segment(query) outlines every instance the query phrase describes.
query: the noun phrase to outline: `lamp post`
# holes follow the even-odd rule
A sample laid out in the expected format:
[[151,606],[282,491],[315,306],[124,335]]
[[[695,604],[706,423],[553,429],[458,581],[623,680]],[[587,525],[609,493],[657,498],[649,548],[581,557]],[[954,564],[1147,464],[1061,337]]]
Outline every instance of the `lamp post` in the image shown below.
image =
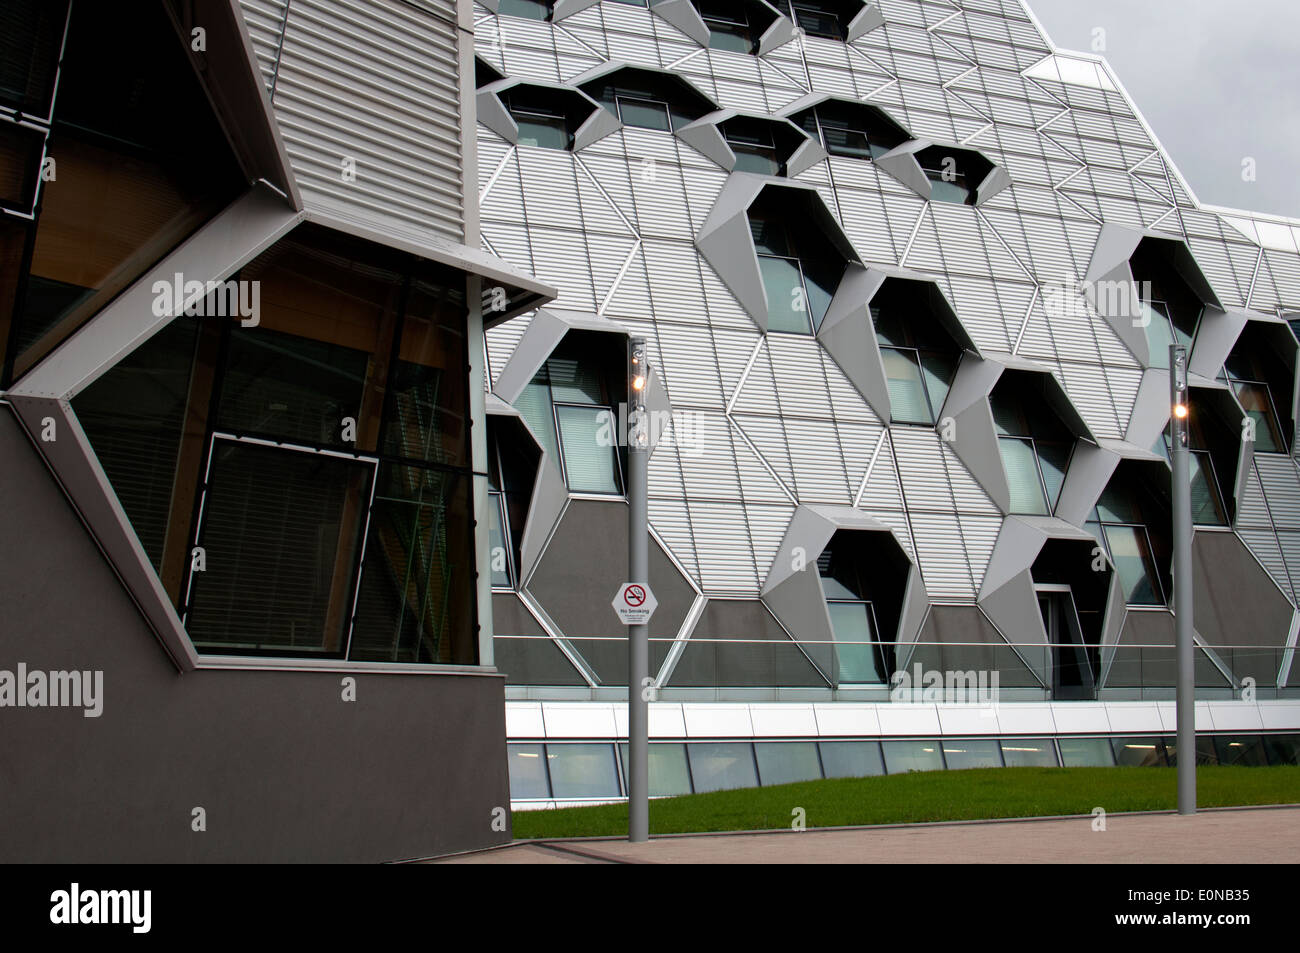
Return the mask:
[[1192,521],[1189,464],[1187,352],[1185,346],[1174,344],[1169,346],[1171,402],[1170,432],[1172,480],[1173,578],[1177,671],[1176,694],[1177,756],[1177,806],[1179,815],[1196,814],[1196,748],[1194,718],[1194,695],[1195,677],[1193,631],[1192,554]]
[[[647,478],[650,435],[645,399],[650,377],[645,338],[628,338],[629,375],[628,402],[628,422],[629,582],[648,587],[648,539]],[[628,686],[629,729],[628,762],[629,823],[628,840],[635,843],[648,841],[648,699],[646,693],[649,682],[648,624],[629,624],[627,628],[629,669]]]

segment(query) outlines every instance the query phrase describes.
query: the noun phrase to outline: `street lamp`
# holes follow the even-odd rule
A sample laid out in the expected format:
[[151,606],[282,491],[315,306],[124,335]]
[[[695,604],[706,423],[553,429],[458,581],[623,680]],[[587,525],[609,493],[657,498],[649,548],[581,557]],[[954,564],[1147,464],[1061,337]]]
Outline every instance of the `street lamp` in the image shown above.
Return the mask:
[[1196,813],[1196,796],[1194,704],[1195,669],[1194,664],[1192,570],[1192,520],[1189,463],[1187,352],[1183,345],[1171,344],[1169,348],[1171,400],[1170,436],[1172,474],[1173,576],[1176,657],[1177,663],[1176,700],[1177,752],[1177,805],[1179,814],[1188,815]]
[[[648,587],[648,535],[647,480],[650,436],[646,400],[649,378],[646,339],[633,337],[628,340],[628,431],[627,435],[629,524],[629,582]],[[628,624],[628,707],[629,743],[628,748],[629,842],[648,841],[648,693],[651,682],[649,676],[648,624]]]

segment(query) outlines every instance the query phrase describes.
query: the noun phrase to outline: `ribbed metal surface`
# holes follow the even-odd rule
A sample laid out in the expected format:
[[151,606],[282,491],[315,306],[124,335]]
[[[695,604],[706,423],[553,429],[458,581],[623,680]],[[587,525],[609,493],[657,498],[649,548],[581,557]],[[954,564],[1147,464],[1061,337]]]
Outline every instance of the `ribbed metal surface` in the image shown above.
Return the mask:
[[[369,219],[388,220],[425,227],[457,240],[463,236],[463,215],[457,39],[454,21],[396,0],[295,0],[289,5],[273,77],[276,16],[284,12],[264,0],[251,0],[244,4],[263,72],[273,80],[273,106],[299,186],[307,203],[339,207]],[[444,14],[449,4],[437,4]]]
[[[1171,202],[1183,202],[1193,253],[1224,304],[1241,307],[1254,280],[1253,308],[1300,307],[1300,254],[1261,252],[1248,236],[1193,205],[1120,94],[1020,75],[1052,51],[1016,0],[883,0],[886,25],[850,44],[817,38],[787,44],[763,58],[702,48],[647,8],[605,1],[556,25],[482,13],[478,52],[516,79],[555,80],[608,61],[668,69],[723,106],[768,115],[810,90],[875,103],[918,136],[949,142],[965,138],[1009,173],[1014,185],[977,209],[925,201],[874,163],[835,156],[803,172],[864,262],[906,266],[934,276],[971,338],[984,352],[1016,352],[1050,367],[1096,437],[1116,439],[1125,435],[1143,370],[1106,321],[1091,313],[1048,314],[1045,294],[1086,274],[1104,222],[1179,233]],[[482,206],[483,236],[493,249],[562,288],[558,307],[599,311],[648,335],[675,411],[707,438],[701,447],[662,445],[651,460],[651,517],[657,533],[702,589],[711,595],[756,596],[798,505],[855,505],[896,529],[919,566],[933,601],[973,602],[1004,522],[1002,515],[950,446],[925,427],[886,426],[815,337],[761,332],[695,244],[727,181],[726,171],[669,132],[626,127],[572,154],[524,147],[501,165],[509,146],[480,129],[480,189],[501,169]],[[1281,586],[1300,573],[1300,479],[1290,458],[1259,455],[1238,508],[1237,530]],[[524,325],[515,321],[489,334],[490,365],[498,372]],[[279,7],[268,0],[248,0],[259,9],[259,56],[266,61]]]

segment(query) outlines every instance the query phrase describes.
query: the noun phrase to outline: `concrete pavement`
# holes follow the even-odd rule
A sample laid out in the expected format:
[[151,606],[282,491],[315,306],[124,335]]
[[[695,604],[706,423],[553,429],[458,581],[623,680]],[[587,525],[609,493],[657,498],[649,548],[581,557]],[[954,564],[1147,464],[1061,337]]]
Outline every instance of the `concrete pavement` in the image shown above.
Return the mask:
[[1092,816],[1010,821],[991,821],[779,832],[664,836],[636,846],[620,839],[602,838],[517,842],[508,847],[439,859],[435,863],[511,864],[552,863],[880,863],[1019,863],[1294,863],[1300,856],[1300,807],[1205,810],[1188,817],[1171,814],[1108,814],[1104,831],[1097,830]]

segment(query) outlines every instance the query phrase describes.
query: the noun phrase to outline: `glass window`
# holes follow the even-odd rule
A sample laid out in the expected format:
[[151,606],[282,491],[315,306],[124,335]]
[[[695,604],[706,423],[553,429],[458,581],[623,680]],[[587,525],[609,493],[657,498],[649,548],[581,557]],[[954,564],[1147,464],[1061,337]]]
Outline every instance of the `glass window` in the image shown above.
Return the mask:
[[923,384],[919,357],[915,351],[886,347],[881,347],[881,353],[890,394],[891,414],[894,421],[901,423],[934,424],[934,417]]
[[1114,766],[1115,762],[1114,753],[1108,739],[1104,738],[1091,738],[1063,737],[1058,740],[1063,767],[1072,767]]
[[1127,605],[1164,605],[1165,601],[1150,543],[1145,527],[1140,525],[1103,524],[1103,529],[1106,545],[1127,597]]
[[799,27],[809,35],[819,37],[839,40],[844,38],[838,17],[830,10],[815,3],[801,3],[797,2],[793,4],[794,17]]
[[648,99],[620,96],[616,97],[619,117],[626,126],[671,132],[672,128],[668,105],[662,102]]
[[1116,763],[1120,766],[1167,767],[1162,741],[1154,736],[1145,738],[1116,738],[1112,739]]
[[[50,153],[57,161],[57,181],[43,189],[21,307],[13,319],[15,373],[23,373],[249,186],[188,59],[186,47],[161,6],[151,5],[134,17],[123,17],[113,4],[77,3],[71,13],[54,93],[52,71],[65,25],[59,3],[46,3],[47,11],[22,11],[16,24],[8,8],[0,36],[0,94],[26,102],[43,119],[53,92]],[[3,191],[27,191],[24,182],[10,183],[6,172]]]
[[527,384],[516,401],[515,406],[549,455],[550,459],[558,464],[558,449],[551,400],[550,388],[544,372]]
[[[654,797],[683,795],[692,793],[690,771],[687,759],[686,745],[681,743],[651,743],[648,748],[649,796]],[[628,745],[622,742],[619,746],[621,754],[621,770],[625,788],[627,781]]]
[[879,646],[874,644],[878,639],[872,603],[865,601],[833,601],[828,599],[827,604],[836,643],[837,682],[841,684],[885,684],[888,680]]
[[498,14],[544,21],[551,17],[551,4],[539,0],[499,0]]
[[618,797],[621,793],[612,743],[566,743],[546,745],[547,761],[554,798],[581,798]]
[[959,177],[951,181],[943,178],[940,172],[929,170],[925,170],[931,181],[931,200],[957,204],[968,204],[971,198],[971,192],[965,183],[965,177]]
[[839,778],[877,776],[884,774],[884,765],[879,743],[874,741],[836,741],[819,743],[825,778]]
[[907,773],[917,771],[943,770],[944,764],[939,742],[935,740],[894,740],[881,742],[886,766],[889,774]]
[[1000,744],[1003,761],[1006,767],[1057,767],[1056,751],[1051,739],[1035,739],[1017,738],[1015,739],[1003,739]]
[[696,794],[717,790],[756,787],[758,783],[752,747],[749,743],[707,743],[702,742],[688,744],[691,773]]
[[1032,440],[1004,436],[999,438],[999,446],[1011,493],[1011,513],[1045,515],[1049,513],[1044,487],[1042,483]]
[[1228,521],[1219,490],[1211,455],[1205,451],[1191,451],[1189,455],[1191,486],[1191,500],[1194,523],[1200,525],[1227,525]]
[[697,0],[696,4],[702,19],[710,31],[709,47],[717,49],[750,54],[756,50],[748,14],[743,2],[719,2],[719,0]]
[[1255,434],[1254,449],[1258,452],[1272,453],[1274,452],[1285,453],[1285,443],[1267,384],[1260,382],[1250,382],[1233,379],[1233,388],[1246,413],[1255,422]]
[[566,118],[562,115],[512,109],[511,114],[515,121],[519,131],[519,144],[567,151],[572,141]]
[[543,745],[539,744],[509,744],[508,749],[508,760],[511,798],[519,800],[545,798],[550,796]]
[[821,779],[822,775],[816,742],[756,742],[755,749],[761,786],[769,786],[811,780]]
[[580,407],[568,405],[557,405],[556,412],[564,458],[564,468],[569,488],[576,492],[621,494],[619,466],[615,443],[617,425],[609,408]]
[[1264,735],[1263,740],[1271,764],[1293,765],[1300,764],[1300,735]]
[[248,654],[285,653],[301,656],[339,656],[344,653],[354,592],[354,576],[374,465],[350,459],[220,439],[213,447],[198,539],[206,554],[205,571],[192,573],[189,609],[184,621],[191,638],[201,651]]
[[513,587],[513,580],[510,568],[510,555],[511,547],[507,545],[503,511],[503,494],[493,491],[490,495],[492,515],[489,525],[489,553],[492,587],[508,589]]
[[803,275],[797,259],[783,258],[760,254],[759,263],[767,298],[769,314],[768,330],[808,334],[812,331],[806,290],[803,283]]
[[1214,736],[1213,740],[1219,763],[1227,765],[1239,765],[1262,766],[1269,764],[1269,760],[1263,740],[1260,736]]
[[735,170],[774,176],[783,175],[783,165],[778,157],[776,146],[769,127],[754,125],[745,125],[737,129],[737,123],[724,124],[723,132],[727,142],[736,158]]
[[975,768],[1003,767],[999,746],[996,740],[945,739],[942,744],[944,758],[949,770]]

